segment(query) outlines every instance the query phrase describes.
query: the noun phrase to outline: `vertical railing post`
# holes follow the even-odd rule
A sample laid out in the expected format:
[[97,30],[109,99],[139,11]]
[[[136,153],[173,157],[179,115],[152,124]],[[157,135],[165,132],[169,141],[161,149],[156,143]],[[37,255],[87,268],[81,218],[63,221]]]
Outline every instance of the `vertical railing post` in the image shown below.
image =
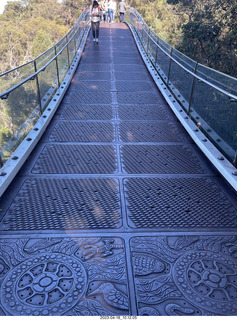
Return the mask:
[[[37,73],[36,75],[36,80],[37,92],[39,104],[40,109],[40,113],[42,116],[42,111],[43,113],[42,108],[41,100],[40,89],[38,75]],[[35,59],[34,61],[34,65],[35,73],[37,72],[37,67]]]
[[77,50],[75,37],[76,37],[75,35],[73,39],[74,39],[74,40],[75,54]]
[[[170,58],[169,66],[167,80],[167,87],[169,84],[170,75],[171,67],[172,59]],[[170,55],[172,58],[173,52],[173,48],[172,46]]]
[[1,154],[0,155],[0,168],[3,166],[3,162]]
[[67,49],[68,63],[68,68],[70,66],[70,62],[69,53],[68,42],[68,38],[66,34]]
[[56,67],[57,74],[58,88],[60,87],[60,83],[59,72],[58,64],[57,53],[56,46],[54,46],[55,51],[55,55]]
[[[147,54],[148,54],[150,41],[150,28],[148,31],[148,36],[147,49]],[[148,56],[149,56],[150,55],[148,55]]]
[[236,151],[234,161],[233,160],[233,164],[237,169],[237,149]]
[[158,39],[156,49],[155,63],[155,67],[157,64],[158,50],[159,48],[159,37]]
[[198,61],[195,66],[193,79],[192,82],[190,97],[189,103],[188,112],[187,111],[188,117],[190,115],[192,102],[193,95],[194,89],[195,80],[195,76],[197,69],[198,65]]

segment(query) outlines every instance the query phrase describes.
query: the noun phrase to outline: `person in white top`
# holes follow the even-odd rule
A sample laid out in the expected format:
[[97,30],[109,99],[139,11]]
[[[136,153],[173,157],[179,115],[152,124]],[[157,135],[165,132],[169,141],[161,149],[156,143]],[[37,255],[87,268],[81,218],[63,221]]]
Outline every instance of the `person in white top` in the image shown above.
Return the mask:
[[121,22],[125,21],[124,20],[124,15],[126,11],[126,5],[124,1],[125,0],[121,0],[121,2],[119,4],[120,21]]
[[116,1],[112,0],[112,4],[111,5],[113,12],[113,20],[114,22],[115,13],[116,15],[116,10],[117,6]]
[[93,37],[93,41],[98,43],[99,34],[100,18],[100,11],[99,6],[97,1],[94,1],[92,6],[91,15],[91,25]]
[[116,2],[113,0],[109,0],[108,5],[108,11],[110,19],[110,22],[113,22],[114,21],[114,17],[116,9]]

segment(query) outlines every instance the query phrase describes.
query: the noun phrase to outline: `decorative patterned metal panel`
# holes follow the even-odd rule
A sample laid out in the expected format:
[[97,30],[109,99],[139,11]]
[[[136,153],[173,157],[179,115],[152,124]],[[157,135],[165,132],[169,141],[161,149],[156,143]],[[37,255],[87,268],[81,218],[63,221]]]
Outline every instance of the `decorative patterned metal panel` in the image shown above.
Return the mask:
[[209,228],[213,230],[237,227],[237,209],[233,204],[216,184],[214,179],[206,178],[168,178],[164,179],[152,178],[141,178],[127,179],[125,182],[126,208],[130,226],[136,228],[145,228],[172,229],[177,230],[178,228],[183,229]]
[[180,236],[171,235],[166,237],[134,237],[131,241],[131,246],[133,273],[135,280],[138,314],[142,316],[192,316],[237,315],[237,284],[236,237],[219,235],[209,236],[204,235]]
[[0,263],[4,272],[9,272],[6,278],[1,280],[1,299],[2,309],[6,315],[25,316],[55,316],[66,315],[70,316],[103,315],[126,315],[130,314],[129,294],[125,260],[124,243],[122,239],[117,237],[84,237],[64,238],[37,238],[7,239],[0,243],[1,256],[4,260],[4,264]]

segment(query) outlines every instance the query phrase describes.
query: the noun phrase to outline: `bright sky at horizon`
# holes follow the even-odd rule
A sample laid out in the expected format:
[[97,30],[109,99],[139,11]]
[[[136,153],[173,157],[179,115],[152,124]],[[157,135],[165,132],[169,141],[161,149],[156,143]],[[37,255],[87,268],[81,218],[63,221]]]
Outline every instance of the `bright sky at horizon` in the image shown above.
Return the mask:
[[4,10],[4,8],[7,2],[10,1],[14,1],[12,0],[0,0],[0,14],[2,14]]

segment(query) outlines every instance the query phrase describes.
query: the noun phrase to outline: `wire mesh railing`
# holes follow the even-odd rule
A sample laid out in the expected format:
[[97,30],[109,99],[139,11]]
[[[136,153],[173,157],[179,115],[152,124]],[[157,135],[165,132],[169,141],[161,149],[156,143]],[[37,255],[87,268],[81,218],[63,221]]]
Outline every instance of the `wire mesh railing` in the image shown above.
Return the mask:
[[57,43],[35,59],[14,69],[8,71],[0,75],[0,167],[4,164],[31,129],[47,107],[56,92],[60,86],[71,65],[81,43],[85,31],[90,20],[89,10],[85,9],[80,16],[73,28]]
[[219,150],[237,167],[237,79],[200,64],[186,56],[172,47],[162,39],[152,30],[149,27],[138,12],[133,7],[126,11],[125,20],[132,25],[139,37],[144,49],[152,64],[167,87],[179,103],[190,118],[197,124],[199,128],[216,147]]

